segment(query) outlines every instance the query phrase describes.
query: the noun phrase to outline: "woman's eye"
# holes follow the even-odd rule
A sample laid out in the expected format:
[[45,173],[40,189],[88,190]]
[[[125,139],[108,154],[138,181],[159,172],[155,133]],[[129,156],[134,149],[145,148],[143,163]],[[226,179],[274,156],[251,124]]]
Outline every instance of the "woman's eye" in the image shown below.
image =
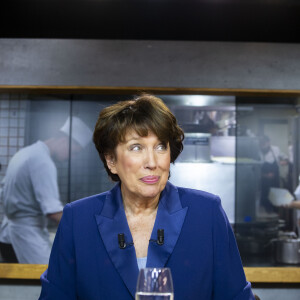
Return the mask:
[[132,145],[130,148],[130,150],[134,151],[138,151],[141,150],[141,146],[139,145]]
[[158,150],[163,151],[161,150],[166,150],[167,148],[167,146],[163,144],[159,144],[157,147]]

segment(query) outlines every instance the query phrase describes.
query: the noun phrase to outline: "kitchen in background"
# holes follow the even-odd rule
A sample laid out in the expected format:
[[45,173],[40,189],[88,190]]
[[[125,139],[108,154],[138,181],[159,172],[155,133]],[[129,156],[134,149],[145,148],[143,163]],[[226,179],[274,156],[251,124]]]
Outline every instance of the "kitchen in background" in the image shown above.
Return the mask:
[[[40,95],[36,96],[14,95],[9,95],[5,94],[0,96],[0,162],[1,166],[0,175],[0,191],[3,184],[8,164],[13,155],[22,148],[40,141],[44,141],[56,135],[61,127],[70,115],[70,103],[69,96],[50,96]],[[62,162],[54,161],[57,169],[57,178],[60,197],[60,201],[65,205],[69,200],[69,160]],[[53,241],[57,227],[53,221],[48,220],[48,225],[51,240]],[[3,205],[1,199],[1,190],[0,193],[0,223],[4,216]]]
[[216,194],[220,196],[224,210],[225,210],[231,224],[235,224],[235,126],[235,98],[231,96],[214,96],[192,95],[166,96],[162,95],[161,97],[170,108],[175,115],[179,124],[184,130],[185,134],[184,145],[184,149],[175,164],[171,166],[171,174],[170,181],[176,185],[186,187],[202,190]]
[[237,145],[236,182],[236,214],[235,233],[244,265],[249,266],[299,265],[300,261],[299,219],[297,210],[285,207],[295,198],[294,192],[299,182],[299,115],[297,99],[263,98],[249,98],[237,97],[237,132],[236,141]]
[[[278,165],[279,183],[278,188],[284,188],[292,194],[298,183],[299,163],[299,123],[297,99],[284,100],[285,106],[280,98],[264,99],[225,96],[181,95],[159,95],[170,108],[185,132],[184,149],[175,164],[171,166],[171,174],[170,181],[176,185],[204,190],[219,195],[227,215],[236,235],[244,266],[267,266],[284,264],[297,265],[297,261],[292,262],[276,257],[282,239],[291,241],[292,246],[296,245],[298,233],[296,210],[280,207],[273,207],[272,211],[266,211],[262,204],[262,172],[263,164],[260,146],[260,136],[267,135],[270,139],[272,145],[276,145],[287,157]],[[36,141],[46,139],[57,132],[68,117],[79,117],[93,130],[99,113],[102,108],[115,102],[131,98],[131,95],[75,95],[33,95],[28,96],[14,95],[0,95],[0,161],[1,165],[0,180],[4,177],[9,158],[19,149]],[[56,163],[58,171],[58,180],[61,200],[63,204],[110,189],[114,184],[108,177],[92,141],[82,152],[70,156],[69,160],[63,163]],[[54,237],[56,228],[52,223],[48,226]]]

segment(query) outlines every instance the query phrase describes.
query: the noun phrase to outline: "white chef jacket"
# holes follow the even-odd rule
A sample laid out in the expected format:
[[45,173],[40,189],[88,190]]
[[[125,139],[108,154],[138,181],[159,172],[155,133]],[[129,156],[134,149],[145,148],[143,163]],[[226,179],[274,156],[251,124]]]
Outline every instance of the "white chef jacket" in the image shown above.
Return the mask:
[[2,199],[3,197],[4,210],[6,217],[3,222],[0,231],[0,241],[12,244],[19,262],[22,263],[28,263],[47,264],[48,262],[51,249],[51,244],[47,227],[47,214],[54,213],[62,211],[63,207],[59,199],[59,194],[57,180],[57,170],[55,165],[50,156],[50,152],[46,144],[41,141],[37,142],[20,150],[14,155],[9,163],[5,177]]
[[261,153],[261,159],[263,162],[272,163],[273,163],[275,160],[278,164],[280,160],[288,159],[288,157],[282,152],[281,151],[279,147],[272,145],[270,147],[271,149],[265,154]]

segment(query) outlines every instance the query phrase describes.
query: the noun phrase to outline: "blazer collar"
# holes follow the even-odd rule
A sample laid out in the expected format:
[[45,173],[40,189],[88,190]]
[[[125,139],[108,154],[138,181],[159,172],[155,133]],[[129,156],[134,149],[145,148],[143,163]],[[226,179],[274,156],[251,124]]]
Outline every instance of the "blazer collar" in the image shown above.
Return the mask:
[[128,246],[124,249],[119,249],[118,238],[118,233],[124,233],[126,244],[130,244],[133,240],[129,228],[123,206],[120,185],[118,183],[114,188],[107,193],[103,208],[100,214],[95,216],[99,231],[106,249],[114,265],[128,289],[134,298],[137,280],[139,270],[138,269],[135,250],[133,245]]
[[[99,231],[107,251],[114,265],[131,294],[134,298],[138,274],[138,268],[135,250],[133,245],[128,245],[133,241],[126,217],[123,205],[120,184],[117,184],[114,188],[107,193],[103,208],[100,214],[95,216]],[[147,260],[147,267],[164,267],[177,242],[188,208],[182,208],[177,188],[168,182],[161,195],[154,227],[151,236],[151,240],[157,240],[157,229],[164,229],[164,245],[159,245],[155,242],[149,242]],[[118,243],[117,233],[124,233],[127,246],[125,249],[120,249]]]
[[[168,182],[166,186],[161,195],[160,202],[159,202],[157,214],[148,249],[147,262],[147,267],[164,267],[173,251],[180,234],[185,218],[188,209],[187,207],[183,208],[182,207],[177,188]],[[164,229],[164,245],[159,245],[152,240],[157,240],[157,229]]]

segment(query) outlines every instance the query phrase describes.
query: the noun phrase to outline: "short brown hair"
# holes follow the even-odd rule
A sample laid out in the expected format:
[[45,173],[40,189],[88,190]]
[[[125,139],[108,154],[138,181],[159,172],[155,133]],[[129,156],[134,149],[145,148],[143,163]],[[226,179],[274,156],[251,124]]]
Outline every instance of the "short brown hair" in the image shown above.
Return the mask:
[[140,136],[144,137],[148,135],[148,131],[152,132],[158,137],[161,142],[170,143],[171,161],[173,164],[183,149],[183,144],[184,134],[182,129],[178,126],[176,118],[160,98],[147,94],[143,94],[131,100],[122,101],[104,108],[100,113],[94,129],[93,140],[100,157],[103,162],[107,172],[113,181],[120,181],[119,175],[111,173],[107,165],[105,155],[115,155],[115,150],[118,144],[124,142],[127,131],[131,129],[137,132]]

